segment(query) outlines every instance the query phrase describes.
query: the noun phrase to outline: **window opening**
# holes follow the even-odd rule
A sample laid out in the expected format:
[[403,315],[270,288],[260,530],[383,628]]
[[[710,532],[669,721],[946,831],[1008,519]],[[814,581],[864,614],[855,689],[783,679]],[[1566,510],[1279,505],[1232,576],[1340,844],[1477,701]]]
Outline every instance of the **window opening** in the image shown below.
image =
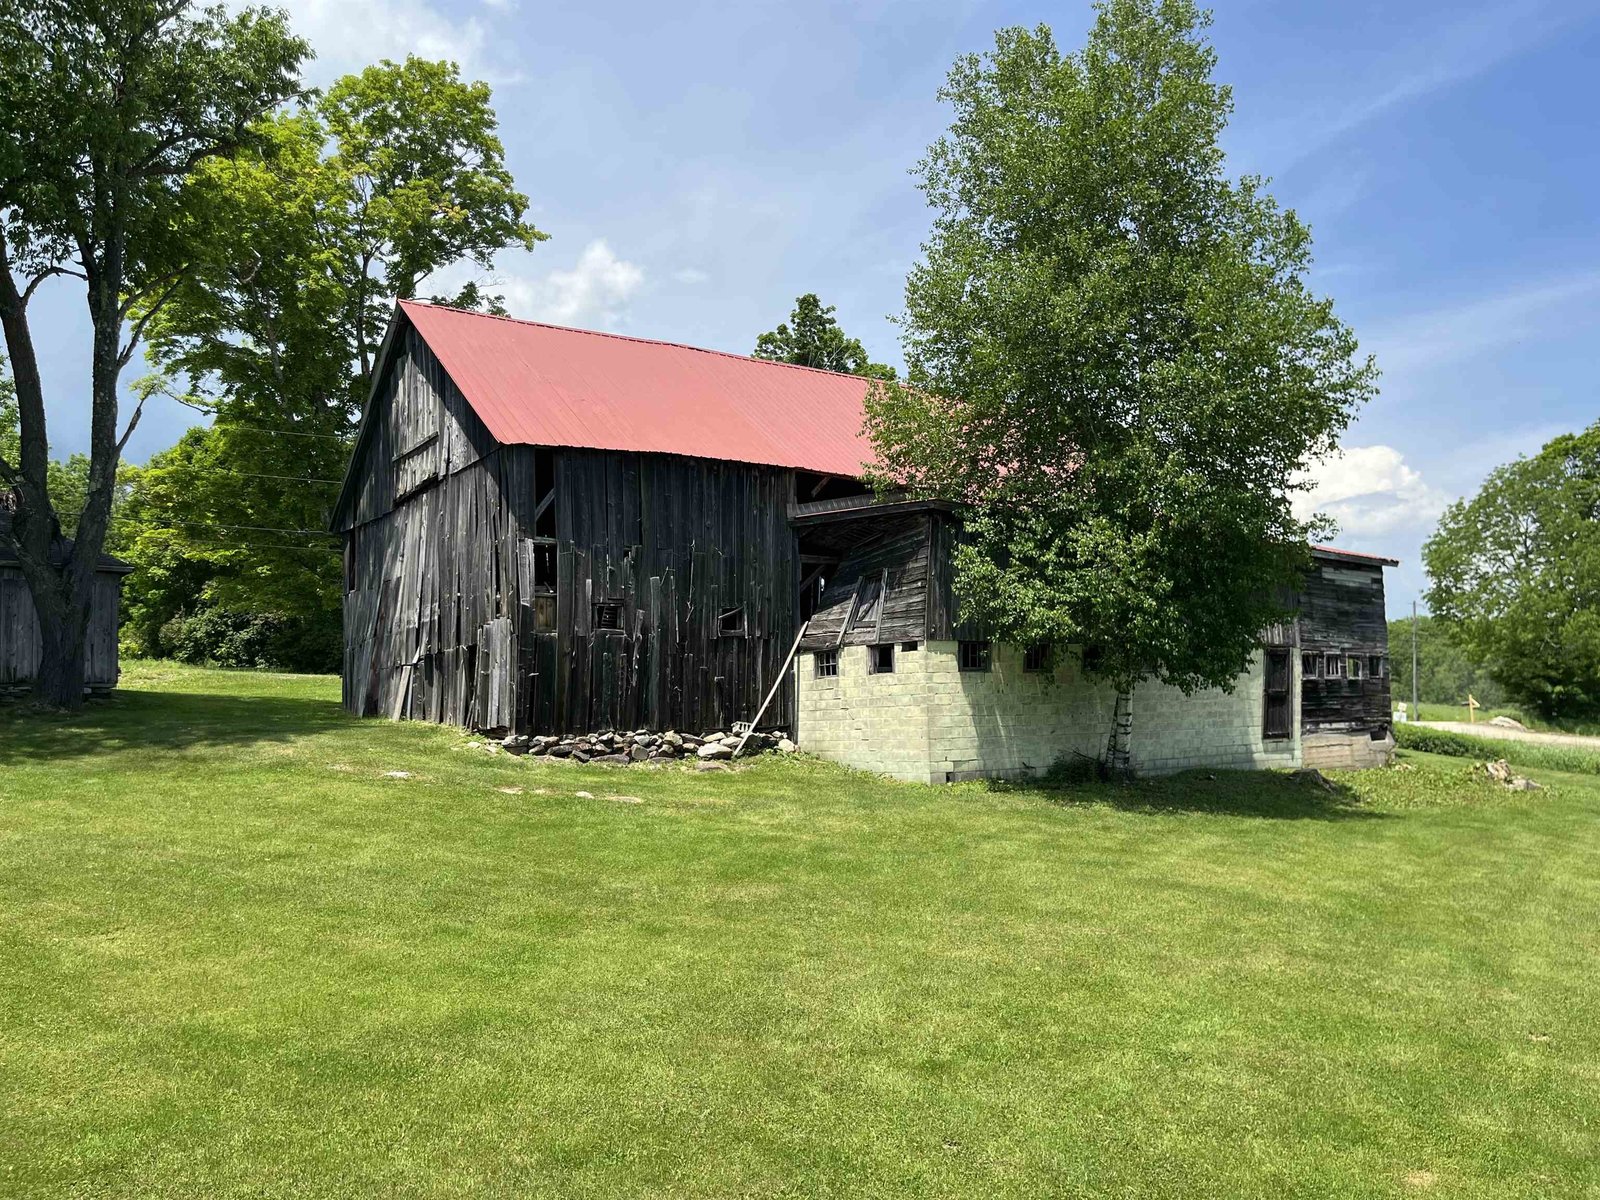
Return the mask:
[[555,457],[552,449],[537,446],[534,451],[534,475],[536,503],[534,522],[534,533],[536,537],[554,539],[557,535],[555,500]]
[[985,639],[980,641],[962,641],[958,643],[958,669],[963,672],[989,672],[991,663],[991,643]]
[[815,675],[820,678],[828,678],[837,677],[839,670],[839,654],[837,650],[824,650],[816,653],[814,657]]
[[1287,739],[1292,733],[1291,673],[1289,651],[1285,649],[1267,649],[1265,659],[1263,732],[1266,739]]
[[869,674],[884,674],[895,673],[894,644],[880,644],[868,646],[869,658]]

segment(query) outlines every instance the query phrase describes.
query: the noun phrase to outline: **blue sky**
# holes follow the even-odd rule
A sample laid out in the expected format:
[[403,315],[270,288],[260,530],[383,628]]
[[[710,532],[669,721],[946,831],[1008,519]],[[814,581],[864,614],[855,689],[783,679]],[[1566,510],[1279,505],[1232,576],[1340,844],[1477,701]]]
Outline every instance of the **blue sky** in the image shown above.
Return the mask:
[[[957,54],[986,48],[1000,25],[1050,23],[1064,47],[1079,44],[1092,19],[1088,4],[917,1],[552,4],[521,0],[291,0],[286,7],[320,54],[310,73],[320,83],[382,56],[446,55],[493,84],[510,165],[550,240],[530,254],[505,255],[494,276],[516,314],[748,353],[757,334],[785,317],[797,293],[816,290],[879,359],[899,361],[892,315],[929,218],[907,170],[949,119],[934,94]],[[1330,296],[1384,371],[1382,391],[1346,437],[1346,457],[1319,470],[1318,506],[1342,520],[1340,544],[1402,557],[1388,589],[1397,616],[1423,586],[1417,553],[1443,504],[1474,489],[1488,469],[1600,416],[1595,384],[1600,314],[1600,152],[1590,80],[1600,52],[1600,5],[1591,3],[1249,2],[1219,3],[1211,36],[1237,108],[1225,141],[1234,171],[1269,175],[1273,192],[1311,224],[1318,250],[1314,284]],[[80,449],[87,439],[82,300],[64,287],[41,297],[35,323],[50,391],[57,453]],[[135,461],[171,443],[195,415],[158,401],[129,445]]]

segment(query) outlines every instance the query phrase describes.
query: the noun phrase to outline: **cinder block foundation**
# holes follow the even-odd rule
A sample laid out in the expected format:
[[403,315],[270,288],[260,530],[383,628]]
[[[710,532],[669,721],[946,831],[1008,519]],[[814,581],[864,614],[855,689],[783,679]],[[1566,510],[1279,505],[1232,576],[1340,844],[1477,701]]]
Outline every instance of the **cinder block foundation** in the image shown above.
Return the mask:
[[[949,782],[988,777],[1024,777],[1045,772],[1057,761],[1104,756],[1116,695],[1109,686],[1084,679],[1074,660],[1047,672],[1026,672],[1021,649],[995,644],[989,672],[959,671],[956,641],[919,643],[915,650],[896,649],[894,673],[869,673],[868,647],[848,646],[838,650],[838,676],[817,677],[813,654],[798,658],[798,735],[802,749],[845,764],[916,782]],[[1134,693],[1131,762],[1136,774],[1159,775],[1197,767],[1245,768],[1301,766],[1300,734],[1279,740],[1263,738],[1263,669],[1259,655],[1230,692],[1208,691],[1189,696],[1160,684],[1145,684]],[[1291,728],[1299,730],[1298,698]],[[1300,695],[1297,675],[1291,693]]]

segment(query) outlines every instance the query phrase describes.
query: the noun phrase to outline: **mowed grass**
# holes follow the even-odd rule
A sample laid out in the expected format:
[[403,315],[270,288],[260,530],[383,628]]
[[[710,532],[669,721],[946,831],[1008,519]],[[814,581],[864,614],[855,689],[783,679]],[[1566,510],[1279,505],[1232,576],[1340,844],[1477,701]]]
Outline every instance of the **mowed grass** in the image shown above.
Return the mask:
[[1533,771],[1547,791],[1513,795],[1478,780],[1464,761],[1409,755],[1408,769],[1342,777],[1336,793],[1274,775],[1195,774],[1154,784],[1046,789],[895,785],[812,761],[765,759],[732,773],[543,766],[462,749],[459,732],[345,718],[332,680],[136,666],[119,696],[66,723],[21,709],[0,710],[0,1194],[38,1196],[1186,1196],[1587,1196],[1600,1183],[1600,779]]

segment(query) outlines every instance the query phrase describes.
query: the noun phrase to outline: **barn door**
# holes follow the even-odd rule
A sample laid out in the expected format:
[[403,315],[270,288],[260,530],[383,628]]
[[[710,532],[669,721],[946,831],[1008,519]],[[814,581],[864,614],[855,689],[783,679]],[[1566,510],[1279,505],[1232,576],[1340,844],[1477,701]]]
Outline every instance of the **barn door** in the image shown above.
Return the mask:
[[1268,739],[1284,739],[1292,736],[1293,705],[1292,700],[1292,677],[1290,651],[1285,648],[1270,648],[1265,651],[1264,676],[1264,737]]

